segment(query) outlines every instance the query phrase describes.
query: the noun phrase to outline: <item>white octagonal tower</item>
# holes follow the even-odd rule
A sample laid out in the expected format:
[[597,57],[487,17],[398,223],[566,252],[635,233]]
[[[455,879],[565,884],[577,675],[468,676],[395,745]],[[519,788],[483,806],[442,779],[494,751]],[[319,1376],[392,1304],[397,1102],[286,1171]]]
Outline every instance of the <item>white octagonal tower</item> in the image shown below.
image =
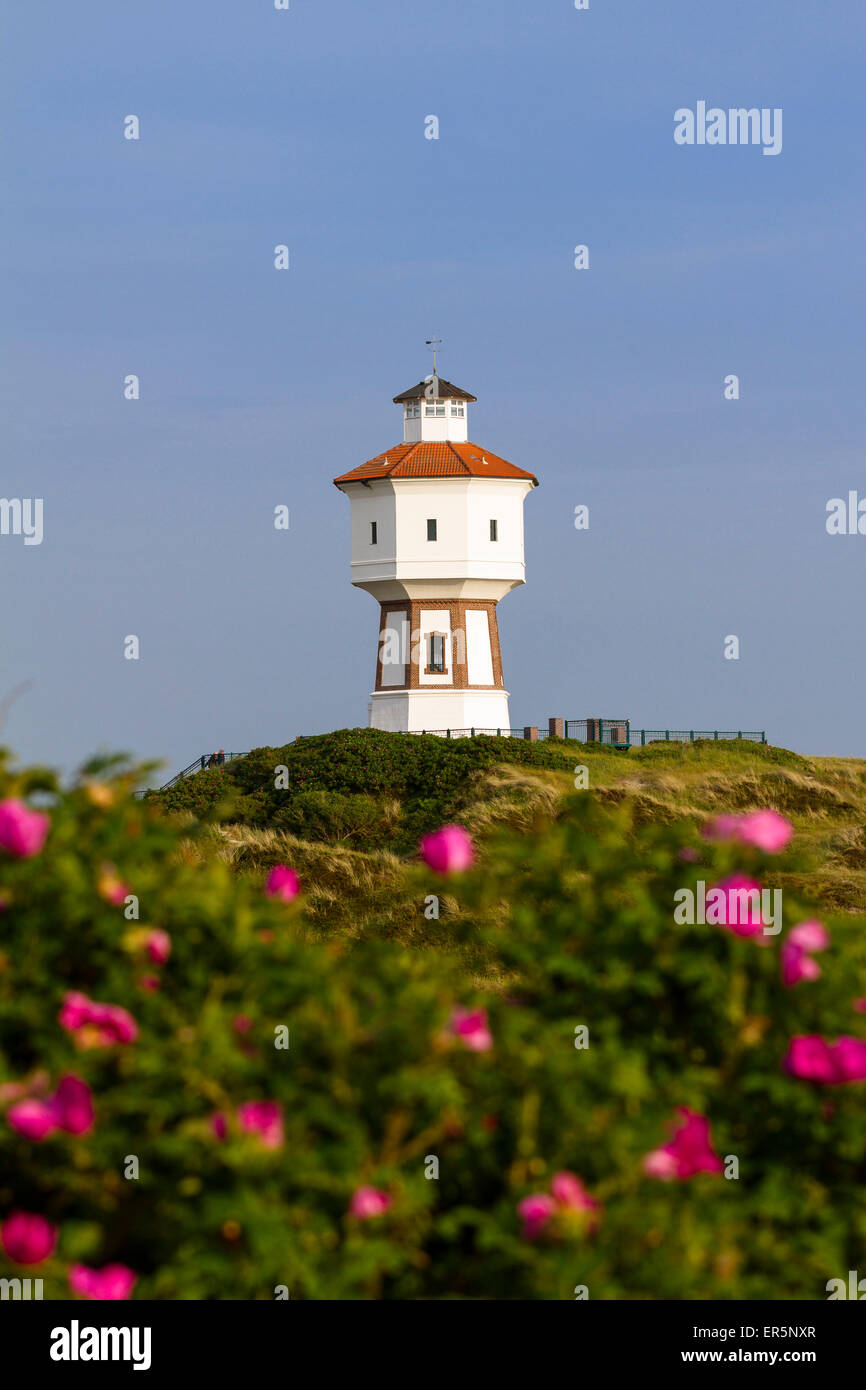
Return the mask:
[[333,481],[351,499],[351,583],[368,591],[380,604],[379,646],[370,718],[371,727],[392,731],[509,730],[508,693],[504,685],[496,609],[499,599],[525,580],[522,501],[538,481],[534,476],[468,440],[468,411],[475,397],[434,375],[393,399],[403,409],[404,441]]

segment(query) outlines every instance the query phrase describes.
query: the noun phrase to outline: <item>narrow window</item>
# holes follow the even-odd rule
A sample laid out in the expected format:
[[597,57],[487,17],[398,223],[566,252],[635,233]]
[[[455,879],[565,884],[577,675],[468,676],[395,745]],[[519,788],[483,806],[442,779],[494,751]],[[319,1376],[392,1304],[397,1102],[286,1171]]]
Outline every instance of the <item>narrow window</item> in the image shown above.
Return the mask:
[[495,519],[490,519],[490,540],[495,543],[498,539],[498,521]]
[[428,669],[429,673],[445,673],[445,636],[441,634],[430,634],[429,639],[429,664]]
[[371,545],[377,545],[377,522],[372,520],[371,525]]
[[437,540],[437,519],[427,519],[427,538],[428,542]]

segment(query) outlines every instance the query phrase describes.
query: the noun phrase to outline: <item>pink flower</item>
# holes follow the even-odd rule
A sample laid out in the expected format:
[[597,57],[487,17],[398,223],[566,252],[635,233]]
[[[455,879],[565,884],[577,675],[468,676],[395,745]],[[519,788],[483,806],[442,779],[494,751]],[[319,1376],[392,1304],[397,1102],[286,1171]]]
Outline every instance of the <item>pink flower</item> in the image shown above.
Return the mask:
[[788,1052],[783,1066],[792,1076],[825,1084],[832,1084],[836,1079],[835,1068],[833,1064],[831,1046],[819,1035],[799,1035],[791,1039]]
[[[715,890],[708,890],[706,908],[708,922],[711,912],[719,914],[721,920],[718,924],[730,929],[737,935],[744,937],[763,935],[763,922],[760,905],[761,886],[758,882],[741,874],[733,874],[715,886]],[[724,893],[724,901],[720,906],[717,899],[711,904],[709,897],[712,891]]]
[[299,895],[300,885],[298,875],[294,870],[284,865],[277,865],[271,870],[265,885],[265,892],[267,896],[287,903],[292,901]]
[[83,994],[76,992],[68,992],[64,997],[58,1020],[61,1026],[68,1031],[75,1031],[90,1020],[91,1001]]
[[28,1099],[11,1106],[7,1112],[7,1120],[12,1129],[30,1141],[40,1142],[53,1132],[56,1127],[55,1113],[51,1103],[33,1099]]
[[42,1216],[15,1210],[0,1227],[0,1243],[7,1256],[16,1263],[26,1265],[39,1263],[50,1256],[56,1247],[58,1230]]
[[711,1147],[708,1119],[686,1107],[680,1107],[676,1114],[682,1119],[679,1127],[675,1128],[671,1141],[646,1156],[643,1163],[644,1171],[650,1176],[665,1180],[676,1179],[684,1180],[703,1172],[716,1174],[724,1172],[724,1164]]
[[77,1077],[70,1075],[61,1079],[54,1096],[45,1101],[34,1099],[26,1099],[8,1109],[7,1118],[11,1127],[28,1139],[39,1142],[59,1128],[76,1135],[88,1132],[93,1125],[93,1104],[89,1087]]
[[678,1166],[675,1156],[663,1147],[649,1153],[643,1158],[643,1170],[648,1176],[667,1181],[676,1178],[678,1174]]
[[842,1084],[866,1079],[866,1041],[843,1035],[833,1044],[818,1035],[800,1035],[792,1038],[784,1063],[785,1070],[793,1076],[825,1085]]
[[715,818],[703,826],[701,833],[706,839],[723,841],[737,839],[741,817],[734,815],[723,815]]
[[159,977],[154,975],[143,975],[138,978],[137,983],[139,988],[152,992],[160,991],[161,986],[161,982]]
[[51,1103],[57,1125],[68,1133],[79,1135],[89,1132],[93,1125],[94,1111],[91,1091],[88,1085],[74,1074],[63,1076],[58,1086]]
[[158,966],[165,965],[171,953],[172,945],[171,939],[168,933],[162,929],[156,928],[149,932],[146,941],[146,951],[152,963]]
[[866,1013],[866,998],[862,997],[853,999],[853,1006],[854,1010],[860,1013]]
[[786,987],[792,987],[803,980],[814,980],[821,975],[821,968],[811,957],[810,953],[825,949],[829,944],[829,936],[823,924],[815,920],[811,920],[799,924],[792,928],[781,948],[780,957],[782,980]]
[[555,1174],[551,1182],[551,1193],[558,1205],[575,1210],[593,1211],[599,1209],[600,1203],[589,1196],[581,1180],[571,1172],[564,1171]]
[[453,1012],[450,1026],[453,1033],[460,1038],[468,1049],[478,1052],[489,1051],[493,1045],[493,1039],[489,1028],[487,1010],[466,1011],[458,1007]]
[[222,1140],[226,1139],[228,1131],[227,1123],[225,1115],[221,1112],[214,1112],[210,1118],[211,1128],[217,1139]]
[[840,1082],[858,1081],[866,1079],[866,1042],[849,1036],[843,1036],[838,1039],[834,1049],[834,1058]]
[[120,1263],[104,1266],[101,1270],[89,1268],[77,1263],[69,1267],[68,1275],[70,1287],[73,1292],[91,1300],[106,1301],[128,1300],[138,1277],[134,1271]]
[[241,1035],[246,1034],[252,1026],[252,1021],[248,1016],[240,1014],[233,1019],[233,1027],[236,1032]]
[[754,845],[766,853],[773,854],[781,852],[789,843],[793,835],[793,825],[783,816],[770,808],[747,814],[742,818],[739,829],[739,838],[742,843]]
[[106,1045],[114,1042],[128,1044],[136,1040],[138,1033],[138,1027],[133,1017],[122,1006],[110,1005],[96,1005],[92,1020],[98,1027]]
[[114,865],[105,863],[101,865],[100,873],[97,879],[97,890],[101,897],[112,905],[118,906],[123,904],[130,892],[129,888],[117,875]]
[[48,815],[30,810],[22,801],[11,798],[0,802],[0,846],[16,857],[28,858],[37,855],[43,848],[50,826],[50,819]]
[[522,1236],[533,1241],[541,1233],[554,1215],[556,1210],[556,1203],[553,1197],[545,1193],[533,1193],[522,1199],[517,1205],[517,1211],[523,1222]]
[[472,839],[460,825],[444,825],[434,833],[423,838],[420,843],[420,854],[425,863],[438,874],[445,875],[463,871],[469,868],[474,861],[475,856]]
[[788,940],[802,949],[809,952],[814,952],[826,949],[830,942],[829,934],[823,924],[816,920],[810,919],[794,926],[788,936]]
[[282,1107],[277,1101],[248,1101],[239,1106],[238,1116],[242,1130],[259,1135],[264,1147],[270,1149],[280,1148],[284,1141]]
[[764,809],[741,816],[733,815],[724,815],[715,818],[703,827],[702,833],[706,839],[724,841],[734,840],[757,847],[767,853],[778,853],[787,846],[793,836],[793,827],[787,819],[772,809]]
[[70,992],[65,996],[58,1018],[62,1027],[76,1035],[76,1041],[83,1046],[108,1046],[114,1043],[129,1044],[137,1038],[138,1028],[134,1018],[120,1006],[96,1003],[80,993]]
[[360,1220],[365,1220],[375,1218],[384,1214],[392,1204],[392,1198],[385,1192],[370,1186],[361,1186],[353,1194],[350,1206],[350,1214]]

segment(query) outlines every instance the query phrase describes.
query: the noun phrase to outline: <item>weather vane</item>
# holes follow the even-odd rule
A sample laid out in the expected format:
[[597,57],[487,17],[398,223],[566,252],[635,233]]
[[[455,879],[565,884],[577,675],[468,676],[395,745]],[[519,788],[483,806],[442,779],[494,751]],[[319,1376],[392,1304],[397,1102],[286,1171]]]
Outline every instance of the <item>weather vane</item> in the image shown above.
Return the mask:
[[434,377],[438,377],[437,364],[437,356],[438,350],[444,340],[434,337],[430,339],[426,340],[426,344],[433,354],[433,373]]

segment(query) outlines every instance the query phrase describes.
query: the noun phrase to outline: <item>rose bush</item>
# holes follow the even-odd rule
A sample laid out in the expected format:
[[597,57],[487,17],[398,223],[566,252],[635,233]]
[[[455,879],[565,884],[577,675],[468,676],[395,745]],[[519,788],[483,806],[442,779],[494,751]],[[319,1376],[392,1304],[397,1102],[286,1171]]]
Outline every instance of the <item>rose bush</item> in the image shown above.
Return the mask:
[[[47,1298],[272,1299],[284,1287],[292,1298],[424,1298],[571,1299],[582,1285],[592,1298],[824,1298],[826,1281],[866,1264],[866,1162],[861,1132],[866,1081],[860,1075],[866,969],[862,919],[850,915],[816,925],[807,904],[785,898],[783,933],[765,938],[674,922],[675,891],[742,875],[772,888],[781,865],[766,836],[701,838],[691,827],[634,825],[628,805],[607,812],[585,792],[532,834],[497,833],[468,853],[412,868],[420,922],[428,895],[448,894],[421,947],[409,950],[368,929],[358,940],[312,933],[305,917],[304,884],[234,875],[217,856],[193,863],[178,847],[195,829],[174,825],[155,803],[131,798],[137,775],[93,765],[67,790],[44,771],[0,774],[8,831],[0,863],[0,1276],[40,1275]],[[797,972],[781,956],[789,931],[807,922],[795,949],[821,950],[820,974]],[[123,900],[99,890],[108,866],[128,891]],[[789,870],[798,853],[772,837]],[[47,833],[13,807],[47,817]]]

